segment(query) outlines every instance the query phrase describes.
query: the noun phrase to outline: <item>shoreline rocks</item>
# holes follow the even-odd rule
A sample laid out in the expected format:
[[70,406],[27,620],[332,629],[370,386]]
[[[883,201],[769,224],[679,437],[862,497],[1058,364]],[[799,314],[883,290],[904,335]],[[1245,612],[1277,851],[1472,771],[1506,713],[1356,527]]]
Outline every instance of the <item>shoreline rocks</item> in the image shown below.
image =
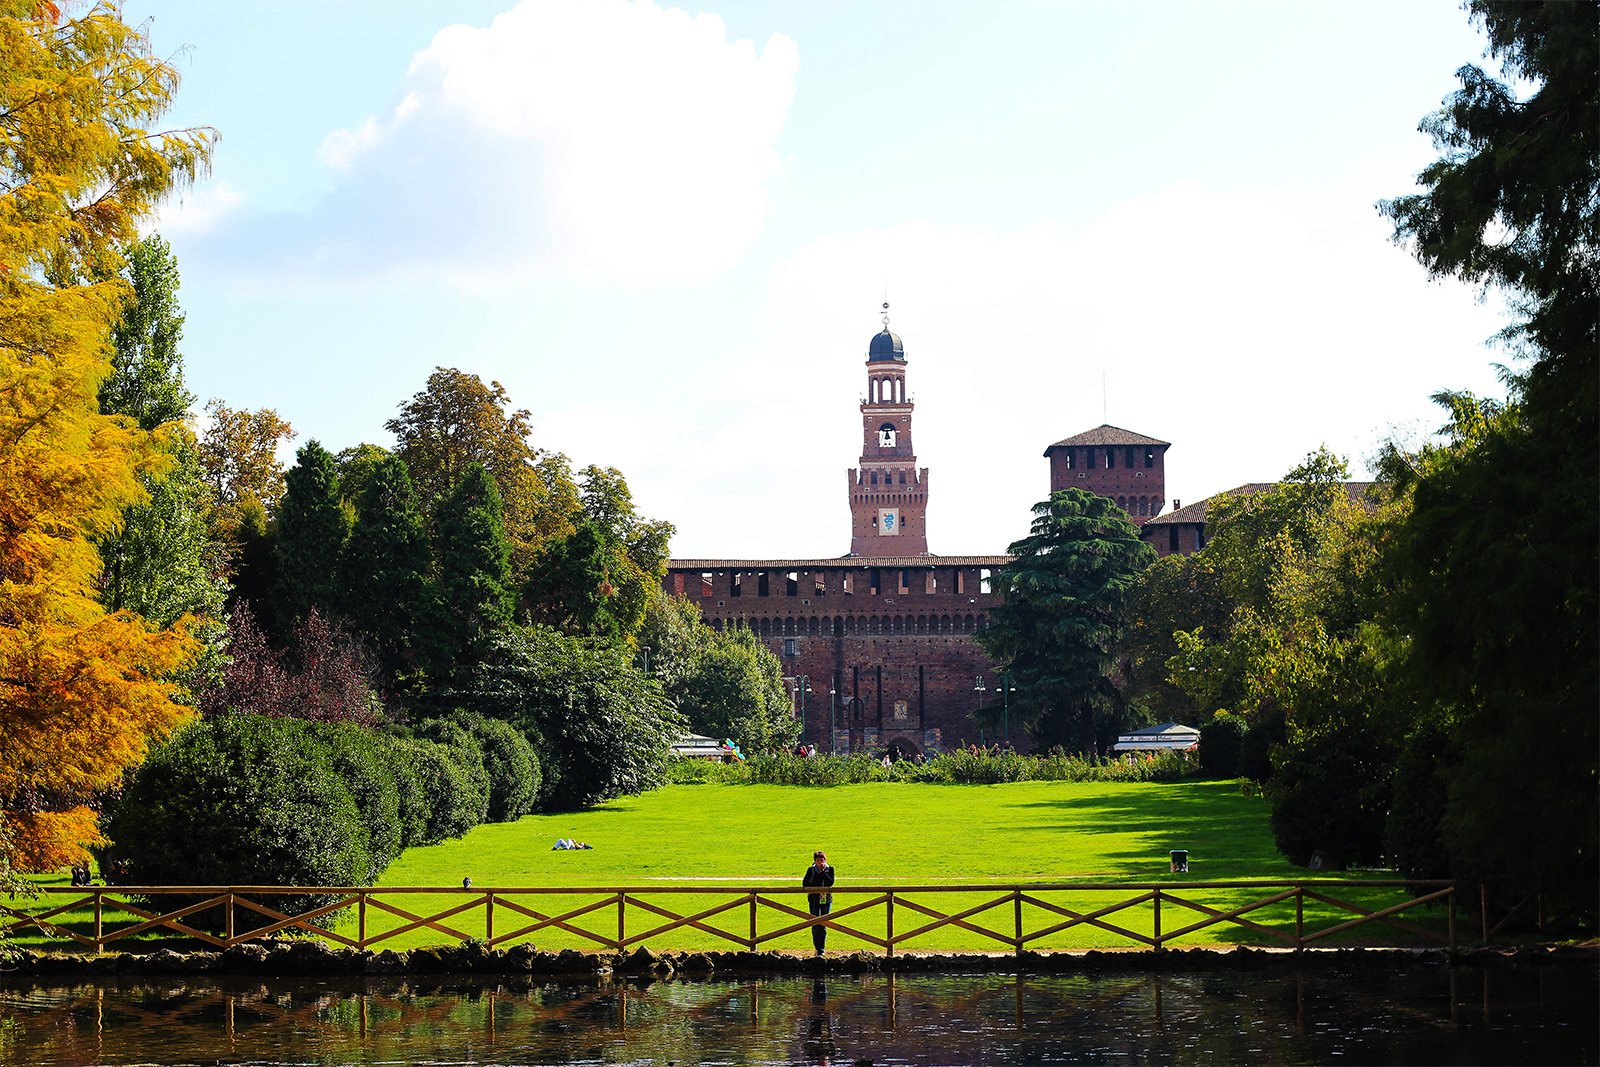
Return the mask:
[[525,943],[506,949],[488,949],[478,942],[403,950],[357,951],[307,939],[255,941],[218,951],[178,952],[164,946],[133,953],[81,954],[18,950],[0,966],[0,985],[13,978],[100,978],[154,975],[208,975],[264,977],[427,977],[513,976],[523,979],[612,979],[638,981],[755,976],[782,977],[851,974],[975,973],[1174,972],[1256,968],[1347,966],[1403,967],[1424,966],[1535,967],[1600,964],[1600,944],[1547,944],[1469,949],[1313,948],[1302,950],[1251,947],[1025,952],[904,953],[891,956],[859,951],[816,957],[789,952],[714,951],[658,952],[643,946],[624,953],[541,950]]

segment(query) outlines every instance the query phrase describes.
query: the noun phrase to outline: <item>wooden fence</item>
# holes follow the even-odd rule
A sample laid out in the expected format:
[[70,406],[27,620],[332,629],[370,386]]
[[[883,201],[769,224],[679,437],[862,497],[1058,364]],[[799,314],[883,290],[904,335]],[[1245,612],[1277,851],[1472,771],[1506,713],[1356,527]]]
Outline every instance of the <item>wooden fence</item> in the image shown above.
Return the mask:
[[[1110,936],[1105,945],[1143,947],[1155,951],[1213,926],[1234,927],[1258,936],[1251,941],[1298,949],[1363,927],[1362,944],[1395,944],[1394,931],[1406,934],[1405,944],[1434,943],[1456,949],[1455,883],[1319,879],[1298,881],[888,886],[835,886],[832,914],[814,918],[799,887],[658,886],[612,887],[456,887],[108,886],[43,888],[39,897],[0,903],[0,935],[42,934],[46,944],[74,944],[95,950],[153,935],[225,948],[291,931],[361,950],[384,947],[400,936],[426,930],[444,943],[477,940],[492,948],[564,934],[593,951],[683,947],[680,931],[695,930],[718,947],[747,950],[806,949],[814,925],[890,954],[918,943],[927,948],[934,932],[955,929],[974,935],[981,948],[1023,952],[1058,934],[1087,926]],[[1444,907],[1444,924],[1420,925],[1400,916],[1424,905]],[[1404,891],[1404,900],[1378,907],[1354,903],[1349,896],[1370,896],[1372,890]],[[314,898],[314,907],[282,909],[297,898]],[[176,906],[162,911],[156,902],[173,897]],[[1319,915],[1307,919],[1307,901]]]

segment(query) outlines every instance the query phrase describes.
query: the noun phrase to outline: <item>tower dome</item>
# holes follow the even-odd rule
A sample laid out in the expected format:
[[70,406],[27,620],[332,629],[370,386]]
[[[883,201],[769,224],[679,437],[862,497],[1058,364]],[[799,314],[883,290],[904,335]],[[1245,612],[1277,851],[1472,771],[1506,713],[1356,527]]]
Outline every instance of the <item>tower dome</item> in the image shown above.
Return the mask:
[[904,349],[901,339],[886,327],[871,339],[868,356],[869,361],[905,361]]

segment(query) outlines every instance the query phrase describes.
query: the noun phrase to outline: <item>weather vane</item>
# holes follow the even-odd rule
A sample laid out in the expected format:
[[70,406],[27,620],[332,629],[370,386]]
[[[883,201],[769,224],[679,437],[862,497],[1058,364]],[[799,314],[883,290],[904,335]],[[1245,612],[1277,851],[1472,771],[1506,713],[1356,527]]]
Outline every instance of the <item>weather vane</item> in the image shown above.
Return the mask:
[[889,308],[889,303],[885,300],[882,305],[883,313],[882,320],[885,330],[887,330],[889,325],[889,316],[888,312]]

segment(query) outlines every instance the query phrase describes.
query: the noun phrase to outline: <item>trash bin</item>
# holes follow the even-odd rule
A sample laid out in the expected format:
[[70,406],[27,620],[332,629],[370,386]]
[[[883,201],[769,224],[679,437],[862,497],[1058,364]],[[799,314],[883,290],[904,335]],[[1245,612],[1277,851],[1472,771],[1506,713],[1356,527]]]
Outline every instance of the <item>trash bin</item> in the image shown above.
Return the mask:
[[1171,850],[1170,854],[1171,860],[1171,872],[1178,873],[1188,873],[1188,850]]

